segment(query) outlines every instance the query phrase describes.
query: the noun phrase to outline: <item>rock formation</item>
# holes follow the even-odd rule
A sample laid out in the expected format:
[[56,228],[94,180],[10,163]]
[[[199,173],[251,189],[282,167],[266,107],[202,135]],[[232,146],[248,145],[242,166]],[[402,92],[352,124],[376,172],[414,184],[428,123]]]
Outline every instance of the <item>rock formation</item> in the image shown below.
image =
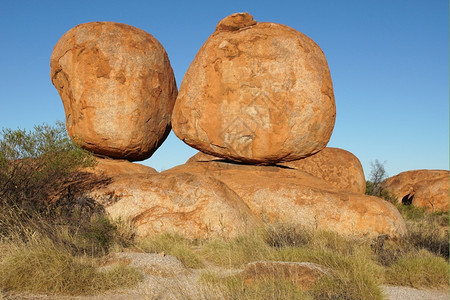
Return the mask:
[[83,170],[101,177],[116,178],[122,176],[147,175],[156,174],[159,173],[154,169],[148,166],[136,163],[133,163],[126,160],[96,158],[97,163],[94,167],[90,167]]
[[230,16],[219,22],[215,31],[201,48],[184,76],[172,117],[172,125],[175,134],[187,144],[205,153],[231,160],[254,164],[268,164],[299,159],[313,154],[324,148],[328,142],[334,126],[335,116],[335,104],[331,78],[326,59],[320,48],[307,36],[289,27],[273,23],[256,23],[248,13],[238,13]]
[[174,76],[167,54],[161,44],[151,34],[128,25],[110,22],[95,22],[78,25],[65,33],[55,46],[51,58],[51,78],[61,97],[65,108],[67,130],[71,138],[76,140],[82,147],[95,153],[115,158],[131,160],[143,160],[150,157],[166,138],[171,128],[170,119],[177,92]]
[[260,221],[254,216],[242,200],[222,182],[206,175],[201,174],[180,173],[176,174],[140,174],[112,177],[111,183],[90,193],[89,196],[104,205],[106,212],[113,218],[119,218],[132,222],[138,236],[142,237],[156,233],[169,232],[181,234],[190,238],[203,238],[216,235],[227,237],[236,236],[261,225]]
[[208,175],[222,182],[236,194],[250,208],[251,212],[264,222],[288,224],[296,226],[303,226],[313,229],[321,229],[333,231],[343,235],[372,236],[383,234],[393,237],[402,237],[406,232],[405,223],[397,209],[391,204],[379,198],[351,192],[340,191],[328,183],[305,172],[298,170],[273,166],[257,166],[229,163],[221,161],[211,161],[207,162],[196,162],[178,166],[160,173],[163,174],[177,174],[184,173]]
[[414,170],[412,171],[406,171],[385,180],[382,184],[382,188],[388,191],[393,196],[397,198],[398,203],[409,204],[420,207],[425,207],[433,211],[449,211],[449,186],[450,172],[447,170]]
[[[343,149],[326,147],[319,152],[311,156],[301,159],[289,162],[281,163],[279,165],[304,171],[331,184],[340,190],[359,193],[365,194],[366,186],[365,178],[362,166],[358,158],[351,153]],[[188,159],[186,163],[196,162],[219,161],[223,159],[200,152]]]
[[[238,13],[223,19],[198,53],[184,77],[176,103],[177,89],[167,55],[159,42],[146,32],[124,24],[101,22],[82,24],[68,31],[56,45],[51,58],[51,78],[63,101],[66,114],[66,124],[69,135],[87,149],[115,159],[98,159],[97,167],[85,169],[94,182],[86,197],[100,203],[111,217],[132,222],[139,237],[164,232],[175,232],[191,238],[203,238],[213,235],[234,237],[268,223],[275,223],[335,231],[341,234],[374,237],[385,234],[396,239],[406,234],[405,222],[393,205],[381,199],[364,195],[365,183],[361,165],[356,157],[343,149],[325,148],[333,130],[335,118],[335,104],[330,74],[324,54],[311,39],[287,26],[271,23],[257,23],[248,13]],[[190,159],[188,163],[160,173],[149,167],[117,159],[140,160],[150,157],[170,132],[172,108],[173,129],[177,136],[189,145],[203,152]],[[286,272],[284,265],[272,271]],[[293,270],[298,266],[287,266]]]
[[351,153],[345,150],[337,148],[327,147],[315,154],[306,158],[284,163],[282,165],[304,171],[331,184],[340,190],[345,191],[360,193],[364,194],[366,190],[366,184],[364,172],[361,164],[358,158]]

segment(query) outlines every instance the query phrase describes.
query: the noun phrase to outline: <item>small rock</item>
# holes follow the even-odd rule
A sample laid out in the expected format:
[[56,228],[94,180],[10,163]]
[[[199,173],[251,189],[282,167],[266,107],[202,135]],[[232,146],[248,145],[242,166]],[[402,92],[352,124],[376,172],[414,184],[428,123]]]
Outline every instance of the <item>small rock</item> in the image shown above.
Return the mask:
[[245,283],[252,284],[256,281],[260,281],[278,279],[282,279],[291,281],[297,285],[300,289],[305,291],[310,290],[313,285],[323,276],[331,272],[330,270],[320,265],[308,262],[291,262],[269,261],[257,261],[246,265],[243,271],[238,275],[242,277]]

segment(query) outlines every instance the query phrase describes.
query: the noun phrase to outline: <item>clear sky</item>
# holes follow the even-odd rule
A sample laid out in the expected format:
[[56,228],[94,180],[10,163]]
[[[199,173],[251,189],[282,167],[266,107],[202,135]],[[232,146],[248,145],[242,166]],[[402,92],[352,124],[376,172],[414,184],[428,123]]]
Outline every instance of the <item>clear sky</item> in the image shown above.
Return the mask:
[[[255,20],[285,24],[307,35],[317,43],[326,55],[332,76],[337,108],[337,116],[334,131],[328,146],[346,149],[359,158],[367,175],[370,171],[370,163],[376,159],[384,163],[389,176],[405,171],[417,169],[449,169],[449,2],[445,0],[353,0],[233,1],[114,1],[82,1],[57,0],[11,1],[1,0],[0,11],[0,127],[32,129],[33,125],[65,119],[62,103],[50,79],[50,57],[54,46],[64,33],[78,24],[95,21],[111,21],[125,23],[147,31],[162,43],[168,54],[179,86],[186,71],[198,50],[213,31],[218,21],[234,12],[250,12]],[[172,132],[169,137],[151,158],[142,163],[161,171],[183,163],[197,151],[184,144]]]

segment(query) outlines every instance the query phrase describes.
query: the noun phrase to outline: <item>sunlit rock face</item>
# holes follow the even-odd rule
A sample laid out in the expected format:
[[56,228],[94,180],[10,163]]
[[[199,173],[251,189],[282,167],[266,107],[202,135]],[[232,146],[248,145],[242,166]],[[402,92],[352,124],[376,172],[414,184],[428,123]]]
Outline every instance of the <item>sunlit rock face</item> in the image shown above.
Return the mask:
[[69,30],[56,44],[51,57],[51,78],[63,101],[66,117],[66,125],[69,135],[85,149],[114,158],[133,160],[143,160],[150,157],[166,138],[171,128],[171,114],[177,94],[177,89],[172,69],[167,55],[162,45],[149,33],[128,25],[110,22],[94,22],[79,25]]
[[331,78],[327,62],[323,53],[317,44],[305,35],[287,26],[273,23],[257,23],[248,13],[239,13],[227,17],[219,22],[215,31],[200,49],[185,75],[182,82],[172,118],[173,129],[176,135],[187,144],[205,153],[232,160],[254,164],[268,164],[299,159],[313,154],[324,148],[328,142],[334,126],[336,110]]

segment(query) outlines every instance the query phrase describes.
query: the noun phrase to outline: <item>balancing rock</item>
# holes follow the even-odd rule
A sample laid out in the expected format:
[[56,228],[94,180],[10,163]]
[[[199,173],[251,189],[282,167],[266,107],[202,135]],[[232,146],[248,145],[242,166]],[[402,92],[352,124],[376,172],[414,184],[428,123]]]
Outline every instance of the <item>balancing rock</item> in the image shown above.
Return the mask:
[[273,23],[258,23],[246,12],[231,15],[219,22],[214,33],[208,38],[195,57],[183,79],[172,117],[172,125],[175,134],[187,144],[205,153],[231,160],[254,164],[267,164],[295,160],[312,155],[325,147],[332,133],[335,120],[335,102],[331,78],[326,58],[317,44],[305,35],[287,26]]
[[115,158],[131,160],[143,160],[149,158],[165,139],[171,129],[171,115],[177,94],[176,83],[168,57],[162,45],[149,33],[128,25],[110,22],[94,22],[79,25],[69,30],[56,44],[51,57],[51,78],[62,99],[66,116],[66,126],[70,137],[78,142],[82,147],[95,153]]

